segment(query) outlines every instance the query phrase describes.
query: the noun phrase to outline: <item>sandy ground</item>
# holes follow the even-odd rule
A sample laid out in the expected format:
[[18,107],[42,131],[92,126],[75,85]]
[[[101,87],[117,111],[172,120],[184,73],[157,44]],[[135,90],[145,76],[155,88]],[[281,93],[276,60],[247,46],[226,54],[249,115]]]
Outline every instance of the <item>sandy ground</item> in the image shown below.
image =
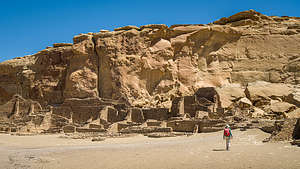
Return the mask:
[[300,169],[300,147],[292,146],[288,143],[262,143],[261,141],[269,135],[258,130],[254,129],[242,132],[237,130],[233,131],[234,137],[232,144],[231,151],[224,151],[225,144],[222,138],[222,132],[204,134],[200,133],[189,137],[185,136],[169,138],[149,138],[142,136],[138,136],[126,138],[117,138],[107,139],[101,142],[92,142],[89,140],[60,139],[58,135],[18,136],[13,136],[4,134],[0,134],[0,168],[17,169],[37,168],[46,169],[97,169],[101,168],[106,169],[198,169],[215,169],[219,168],[226,169],[243,169],[247,168],[256,169]]

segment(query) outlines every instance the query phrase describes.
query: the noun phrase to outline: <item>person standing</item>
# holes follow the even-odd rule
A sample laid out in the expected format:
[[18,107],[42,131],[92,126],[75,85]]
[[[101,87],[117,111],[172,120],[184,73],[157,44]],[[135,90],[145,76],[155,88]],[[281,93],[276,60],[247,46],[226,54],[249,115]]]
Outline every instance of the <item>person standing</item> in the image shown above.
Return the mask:
[[229,151],[230,145],[230,139],[233,138],[231,130],[229,125],[227,124],[224,129],[223,139],[227,140],[226,141],[226,150]]

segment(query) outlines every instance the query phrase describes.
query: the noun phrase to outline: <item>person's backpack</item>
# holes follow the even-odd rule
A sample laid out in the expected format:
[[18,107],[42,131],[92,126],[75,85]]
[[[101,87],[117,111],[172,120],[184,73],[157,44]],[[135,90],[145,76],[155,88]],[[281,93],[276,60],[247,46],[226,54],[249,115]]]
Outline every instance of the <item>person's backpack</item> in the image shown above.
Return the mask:
[[230,129],[229,128],[225,128],[224,131],[224,136],[228,136],[229,138],[230,134]]

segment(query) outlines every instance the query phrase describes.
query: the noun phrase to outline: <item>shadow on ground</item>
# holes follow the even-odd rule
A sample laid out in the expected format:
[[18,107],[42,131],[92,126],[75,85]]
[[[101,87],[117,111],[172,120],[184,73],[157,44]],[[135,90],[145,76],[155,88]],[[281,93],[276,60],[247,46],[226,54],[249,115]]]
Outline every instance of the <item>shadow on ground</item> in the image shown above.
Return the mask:
[[228,151],[225,149],[214,149],[211,151]]

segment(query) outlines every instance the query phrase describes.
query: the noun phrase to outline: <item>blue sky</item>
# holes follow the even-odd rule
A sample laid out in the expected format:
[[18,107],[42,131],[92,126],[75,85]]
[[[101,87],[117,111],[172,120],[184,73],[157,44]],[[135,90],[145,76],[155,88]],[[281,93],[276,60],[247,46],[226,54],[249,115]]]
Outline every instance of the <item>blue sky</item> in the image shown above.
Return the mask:
[[0,62],[16,57],[33,54],[55,43],[62,42],[72,42],[73,36],[80,33],[97,32],[101,29],[105,29],[112,30],[117,27],[128,25],[136,25],[138,26],[152,23],[156,24],[163,23],[168,25],[177,24],[204,24],[209,23],[222,17],[226,17],[241,11],[252,9],[267,15],[288,16],[300,16],[300,0],[294,0],[230,0],[159,0],[66,0],[0,0]]

